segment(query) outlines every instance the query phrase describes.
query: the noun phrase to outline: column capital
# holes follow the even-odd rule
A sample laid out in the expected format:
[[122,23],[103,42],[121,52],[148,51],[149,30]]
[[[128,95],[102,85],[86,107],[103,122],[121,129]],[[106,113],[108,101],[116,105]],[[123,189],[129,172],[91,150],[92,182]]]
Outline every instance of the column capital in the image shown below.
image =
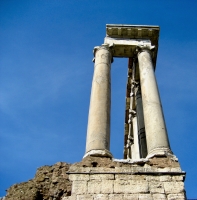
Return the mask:
[[148,52],[151,56],[152,58],[153,56],[153,51],[155,50],[155,46],[149,45],[137,45],[136,47],[136,51],[137,55],[138,55],[143,52]]
[[112,47],[112,46],[108,44],[103,44],[100,46],[95,46],[93,50],[93,53],[94,57],[92,61],[95,62],[95,60],[96,52],[102,49],[104,49],[110,52],[111,56],[111,63],[113,63]]

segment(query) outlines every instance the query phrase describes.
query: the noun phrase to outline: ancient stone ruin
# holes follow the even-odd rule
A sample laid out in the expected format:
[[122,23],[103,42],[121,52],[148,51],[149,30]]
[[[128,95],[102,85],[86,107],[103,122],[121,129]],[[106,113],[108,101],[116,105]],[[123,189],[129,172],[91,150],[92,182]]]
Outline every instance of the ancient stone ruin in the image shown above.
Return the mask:
[[[35,178],[24,183],[14,185],[9,188],[6,195],[5,200],[39,200],[43,199],[50,200],[129,200],[145,199],[149,200],[182,200],[186,199],[184,187],[185,172],[181,170],[178,160],[171,150],[170,146],[157,84],[155,74],[159,34],[160,30],[158,26],[145,26],[123,25],[110,24],[106,26],[106,36],[102,45],[94,48],[94,73],[91,94],[85,155],[81,162],[73,164],[62,163],[60,162],[52,166],[45,166],[38,169]],[[115,159],[110,151],[110,109],[111,99],[110,70],[113,57],[123,58],[128,58],[128,79],[126,89],[125,123],[124,138],[124,154],[121,160]]]

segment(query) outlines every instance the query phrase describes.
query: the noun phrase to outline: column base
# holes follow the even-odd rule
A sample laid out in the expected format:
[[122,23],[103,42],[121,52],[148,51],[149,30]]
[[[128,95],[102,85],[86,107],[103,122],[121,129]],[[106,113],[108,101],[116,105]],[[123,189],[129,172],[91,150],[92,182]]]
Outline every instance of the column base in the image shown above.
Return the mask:
[[176,157],[172,154],[174,153],[168,148],[164,147],[158,147],[160,148],[155,148],[149,152],[146,158],[148,159],[153,157],[156,156],[161,157],[159,156],[164,156],[169,157],[167,156],[172,157]]
[[109,152],[111,151],[109,151],[105,149],[106,150],[91,150],[86,153],[83,158],[87,157],[88,156],[103,157],[107,157],[111,158],[114,156]]

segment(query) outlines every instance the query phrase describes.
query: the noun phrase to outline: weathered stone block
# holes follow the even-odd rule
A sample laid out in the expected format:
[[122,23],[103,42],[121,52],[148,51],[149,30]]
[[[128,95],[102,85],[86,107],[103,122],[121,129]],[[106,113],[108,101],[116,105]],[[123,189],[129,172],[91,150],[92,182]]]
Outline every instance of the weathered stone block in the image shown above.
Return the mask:
[[139,200],[153,200],[152,196],[150,195],[152,194],[139,194],[138,199]]
[[69,170],[71,172],[90,172],[91,171],[91,167],[81,167],[73,165],[72,165]]
[[101,167],[93,167],[89,170],[92,172],[101,172],[99,173],[104,172],[115,172],[115,168]]
[[184,192],[184,186],[183,182],[164,182],[164,189],[166,194],[170,194],[170,193],[172,194]]
[[68,197],[63,197],[62,200],[68,200],[70,198]]
[[138,194],[124,194],[123,199],[126,200],[138,200]]
[[112,194],[114,191],[114,181],[112,180],[102,180],[101,185],[101,193],[108,194]]
[[131,193],[130,188],[131,190],[130,186],[130,182],[126,180],[115,180],[114,183],[114,193],[124,193],[122,194],[127,193]]
[[130,179],[131,181],[131,176],[133,175],[123,174],[115,174],[115,179],[124,180],[129,180]]
[[72,188],[72,194],[86,194],[87,192],[87,181],[73,181]]
[[101,192],[101,181],[93,180],[91,181],[89,181],[88,184],[88,193],[93,194],[100,194]]
[[93,194],[112,194],[113,192],[113,180],[103,180],[101,181],[93,180],[89,182],[88,183],[88,193]]
[[139,192],[145,193],[149,191],[148,184],[148,182],[146,181],[141,181],[127,180],[129,181],[123,180],[115,180],[114,183],[114,193],[141,193]]
[[85,195],[77,195],[77,200],[93,200],[94,199],[93,196],[92,196],[88,194],[83,194]]
[[183,175],[179,175],[177,176],[173,176],[172,179],[174,181],[183,181],[184,180],[184,176]]
[[185,200],[186,198],[184,193],[179,193],[181,194],[169,194],[167,199],[170,200]]
[[133,170],[129,167],[115,167],[115,172],[131,172]]
[[145,180],[146,180],[146,175],[131,175],[131,180],[141,181],[142,179],[142,181]]
[[89,174],[70,174],[69,177],[69,179],[73,181],[78,180],[85,180],[83,181],[88,180],[90,179]]
[[123,196],[123,194],[110,194],[109,196],[109,200],[120,200],[124,199]]
[[181,172],[182,171],[180,167],[175,167],[177,168],[171,168],[171,172]]
[[158,176],[148,175],[147,177],[146,175],[146,180],[149,182],[153,182],[154,181],[155,182],[160,181],[160,177]]
[[93,174],[91,175],[90,176],[90,180],[114,180],[114,174]]
[[144,172],[146,170],[144,169],[146,168],[142,167],[136,166],[138,167],[134,167],[130,168],[132,169],[132,172]]
[[165,194],[160,194],[159,193],[151,195],[153,196],[153,200],[167,200],[167,198]]
[[107,194],[95,194],[94,196],[94,200],[109,200],[109,198]]
[[71,195],[73,196],[69,196],[68,200],[76,200],[77,198],[77,196],[75,195]]
[[60,200],[76,200],[77,198],[77,196],[75,195],[71,195],[73,196],[64,197]]
[[163,182],[170,182],[172,179],[173,178],[169,175],[161,175],[160,177],[160,181]]
[[171,168],[167,167],[163,168],[157,168],[157,171],[160,172],[170,172],[171,170]]
[[163,184],[162,182],[150,182],[149,184],[149,188],[151,193],[164,193],[164,189]]

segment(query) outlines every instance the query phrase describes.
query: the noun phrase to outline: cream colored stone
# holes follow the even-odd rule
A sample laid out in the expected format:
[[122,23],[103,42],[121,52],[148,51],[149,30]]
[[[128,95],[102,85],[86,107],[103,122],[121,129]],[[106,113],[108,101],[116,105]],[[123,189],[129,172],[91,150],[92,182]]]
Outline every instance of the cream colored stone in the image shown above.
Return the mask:
[[101,187],[101,193],[106,194],[112,194],[114,191],[114,181],[112,180],[102,180]]
[[64,197],[60,200],[68,200],[70,198],[68,197]]
[[[88,122],[87,134],[86,147],[86,154],[91,151],[96,150],[109,151],[110,145],[110,115],[111,93],[111,83],[110,72],[112,56],[110,50],[107,46],[103,45],[103,46],[97,48],[95,54],[95,62],[94,73],[92,85],[90,104]],[[99,157],[99,152],[95,151],[95,155]],[[110,157],[112,155],[107,155]],[[101,152],[101,156],[103,156]]]
[[93,149],[89,151],[84,155],[83,159],[84,158],[88,156],[92,156],[105,157],[112,157],[112,154],[110,153],[111,152],[106,149],[98,150],[100,149],[94,149],[96,150]]
[[72,194],[86,194],[87,192],[87,181],[73,181],[72,184]]
[[124,198],[122,199],[127,200],[138,200],[138,194],[124,194]]
[[153,67],[151,55],[150,56],[149,50],[142,50],[138,55],[139,68],[140,72],[140,80],[142,96],[143,103],[144,117],[145,126],[146,130],[146,134],[147,144],[148,154],[150,154],[154,152],[160,152],[160,151],[164,152],[166,151],[171,152],[169,145],[168,137],[164,118],[159,93]]
[[131,179],[132,175],[124,174],[115,174],[115,179],[118,180],[116,179],[123,180],[131,180],[132,178]]
[[123,174],[115,174],[115,179],[126,180],[135,180],[139,181],[142,180],[146,180],[146,176],[144,175],[137,175]]
[[160,177],[158,176],[148,175],[147,177],[146,175],[146,180],[149,182],[155,182],[160,181]]
[[89,174],[70,174],[69,176],[69,180],[73,181],[78,180],[84,180],[82,181],[89,180],[90,179]]
[[144,169],[145,172],[149,172],[153,170],[152,169],[149,165],[145,164]]
[[153,199],[151,195],[152,194],[139,194],[138,199],[141,200],[153,200]]
[[157,194],[159,193],[151,195],[153,196],[153,200],[167,200],[167,198],[165,194]]
[[93,196],[92,196],[88,194],[83,194],[85,195],[77,195],[77,200],[93,200],[94,199]]
[[108,195],[104,194],[95,194],[94,196],[94,200],[109,200],[109,199]]
[[171,168],[171,172],[182,172],[181,168],[179,167],[175,167],[177,168]]
[[131,175],[131,180],[141,181],[146,180],[146,175]]
[[157,171],[160,172],[170,172],[171,170],[171,168],[167,167],[163,168],[158,168]]
[[113,172],[111,173],[115,172],[115,169],[114,168],[102,167],[91,167],[90,170],[92,172],[100,172],[98,173],[107,172]]
[[88,184],[88,193],[93,194],[108,194],[113,193],[113,180],[101,180],[103,181],[91,180],[93,181],[89,181]]
[[115,172],[131,172],[133,170],[129,167],[115,167]]
[[145,166],[144,166],[143,170],[144,168],[144,172],[157,172],[158,170],[159,169],[155,167],[151,167],[147,165]]
[[172,180],[175,181],[183,181],[184,179],[184,175],[179,175],[175,176],[176,175],[172,176]]
[[109,194],[109,200],[120,200],[124,199],[123,196],[123,194]]
[[68,199],[69,200],[77,200],[77,196],[74,194],[71,195],[73,196],[69,196]]
[[183,182],[163,182],[164,186],[165,193],[168,194],[172,194],[184,192],[184,186]]
[[114,174],[93,174],[91,175],[90,176],[90,180],[114,180]]
[[91,168],[92,167],[79,167],[74,165],[70,165],[72,166],[70,167],[69,172],[90,172]]
[[140,158],[139,145],[138,131],[137,122],[137,118],[136,116],[132,118],[133,130],[134,144],[133,144],[132,159],[135,160],[136,160]]
[[95,180],[91,180],[93,181],[89,181],[88,184],[88,193],[91,194],[100,194],[101,192],[101,181]]
[[185,193],[182,193],[178,194],[169,194],[168,196],[168,200],[186,200],[186,198],[184,194]]
[[132,167],[134,173],[135,172],[144,172],[144,167]]
[[173,178],[169,175],[161,175],[160,177],[160,181],[163,182],[170,182],[172,179]]
[[148,182],[146,181],[141,181],[127,180],[129,181],[123,180],[115,180],[114,183],[114,193],[126,193],[124,194],[131,193],[141,193],[139,192],[145,193],[149,191],[148,186]]
[[163,184],[162,182],[153,182],[153,181],[149,183],[149,189],[151,193],[161,193],[159,194],[164,193],[164,189]]
[[114,193],[120,193],[121,195],[121,193],[125,194],[128,193],[132,193],[131,190],[130,184],[129,181],[125,180],[115,180],[114,183]]

